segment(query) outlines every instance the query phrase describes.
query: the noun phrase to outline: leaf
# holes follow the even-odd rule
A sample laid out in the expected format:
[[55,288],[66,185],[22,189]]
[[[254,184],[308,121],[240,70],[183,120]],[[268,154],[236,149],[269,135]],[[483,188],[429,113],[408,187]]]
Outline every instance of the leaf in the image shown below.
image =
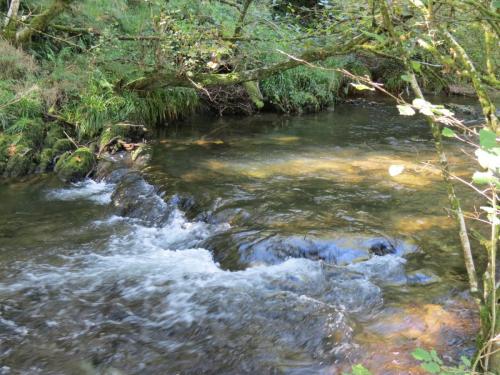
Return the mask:
[[461,356],[460,358],[463,364],[468,368],[470,368],[472,365],[471,360],[464,356]]
[[417,61],[412,60],[410,61],[412,69],[417,72],[420,73],[421,71],[421,63]]
[[496,134],[493,132],[487,129],[482,129],[479,134],[480,140],[480,144],[482,148],[487,150],[495,147],[496,145]]
[[420,109],[419,108],[419,112],[424,115],[429,116],[433,116],[434,114],[434,113],[431,107],[424,107]]
[[432,349],[430,353],[432,357],[434,362],[440,365],[444,364],[443,363],[441,359],[439,357],[436,351]]
[[359,364],[352,367],[352,375],[372,375],[370,371],[363,366]]
[[423,99],[417,98],[412,101],[412,105],[418,109],[426,108],[431,106],[431,103]]
[[424,7],[424,5],[422,1],[420,0],[412,0],[411,2],[417,7],[422,8]]
[[453,113],[442,106],[433,105],[433,104],[425,100],[420,98],[417,98],[412,101],[412,105],[419,110],[419,112],[427,116],[434,116],[434,114],[440,115],[443,116],[451,116],[454,114]]
[[453,116],[454,113],[447,109],[441,106],[436,106],[432,107],[432,109],[433,112],[438,115],[450,117]]
[[498,156],[500,156],[500,147],[495,147],[489,150],[489,151]]
[[499,181],[490,171],[486,172],[480,172],[476,171],[473,175],[472,178],[473,182],[479,185],[489,184],[492,183],[497,184],[500,182]]
[[480,209],[484,211],[489,214],[494,214],[496,211],[496,209],[492,207],[486,206],[480,206]]
[[431,361],[432,359],[431,354],[425,350],[421,348],[417,348],[411,353],[413,357],[417,360],[422,361]]
[[442,134],[444,137],[453,138],[457,135],[456,134],[452,129],[447,128],[443,128],[442,133]]
[[421,364],[421,367],[428,372],[433,374],[437,374],[439,373],[441,369],[439,365],[437,363],[431,362],[426,362]]
[[432,46],[426,41],[422,39],[418,39],[417,42],[421,47],[427,50],[431,50],[432,48]]
[[498,156],[498,155],[481,149],[477,149],[475,152],[476,157],[478,162],[483,168],[488,169],[495,171],[500,168],[500,156]]
[[401,79],[406,82],[410,82],[409,83],[413,80],[412,79],[411,75],[406,74],[402,74],[404,75],[401,75]]
[[416,112],[415,111],[410,105],[397,105],[400,115],[407,116],[411,116],[415,115]]
[[493,0],[492,3],[492,7],[495,9],[500,9],[500,0]]
[[354,84],[356,83],[351,83],[352,86],[357,90],[361,91],[366,90],[375,91],[375,88],[371,87],[368,86],[360,83]]

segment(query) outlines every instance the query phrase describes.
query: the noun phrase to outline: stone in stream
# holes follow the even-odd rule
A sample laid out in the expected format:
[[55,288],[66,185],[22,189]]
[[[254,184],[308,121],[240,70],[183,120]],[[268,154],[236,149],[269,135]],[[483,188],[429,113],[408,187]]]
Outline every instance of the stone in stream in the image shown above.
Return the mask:
[[[147,183],[139,172],[129,172],[122,176],[111,198],[113,206],[117,209],[119,215],[133,218],[140,219],[149,224],[159,224],[163,222],[169,217],[171,210],[163,200],[157,193],[156,189],[151,184]],[[126,173],[122,171],[118,174]]]
[[383,256],[389,254],[395,254],[396,250],[394,246],[390,243],[388,242],[384,242],[378,241],[376,242],[370,246],[369,251],[371,253],[378,256]]
[[420,270],[413,271],[409,273],[408,273],[407,277],[408,279],[408,283],[414,285],[428,285],[440,282],[441,278],[435,274],[430,271],[429,271],[422,269],[418,269]]
[[95,166],[95,156],[87,147],[81,147],[72,153],[68,152],[64,153],[58,160],[54,169],[58,176],[58,177],[67,182],[73,182],[87,177],[92,171]]
[[364,235],[355,235],[347,233],[336,233],[330,237],[302,236],[295,235],[289,236],[277,235],[259,231],[239,231],[223,233],[223,238],[217,238],[214,244],[207,240],[207,246],[217,252],[215,247],[230,243],[236,245],[242,264],[274,264],[279,263],[289,258],[305,258],[315,260],[322,260],[331,264],[346,265],[368,260],[374,255],[382,255],[391,254],[399,257],[407,253],[415,250],[413,246],[403,241],[395,241],[391,244],[383,238],[375,238]]

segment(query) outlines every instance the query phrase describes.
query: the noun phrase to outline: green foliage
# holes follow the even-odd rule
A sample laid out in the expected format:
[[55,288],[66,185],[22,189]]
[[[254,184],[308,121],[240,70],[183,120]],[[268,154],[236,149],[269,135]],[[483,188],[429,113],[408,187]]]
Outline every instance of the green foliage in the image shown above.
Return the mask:
[[133,109],[130,113],[131,120],[143,123],[147,125],[153,125],[160,124],[187,116],[193,113],[199,105],[199,97],[194,89],[184,88],[177,88],[173,89],[163,89],[148,92],[142,95],[134,93],[128,94],[127,98]]
[[412,352],[412,356],[421,363],[422,369],[431,374],[448,375],[468,375],[472,374],[471,369],[471,363],[469,359],[464,356],[461,357],[461,362],[458,366],[454,367],[445,366],[441,358],[440,358],[435,350],[427,351],[421,348],[417,348]]
[[79,102],[72,103],[72,107],[66,109],[66,116],[70,122],[77,125],[80,137],[93,137],[98,135],[104,127],[106,123],[119,121],[130,112],[123,97],[115,94],[113,89],[113,85],[105,79],[101,73],[97,72],[90,80],[85,90],[81,93]]
[[40,118],[43,112],[43,105],[39,93],[39,88],[35,85],[30,87],[26,86],[20,86],[20,82],[8,81],[0,81],[0,110],[0,129],[6,130],[10,127],[14,125],[19,118]]
[[457,135],[456,134],[452,129],[448,128],[444,128],[443,127],[442,134],[444,137],[453,138]]
[[160,124],[192,113],[198,105],[198,97],[193,89],[181,88],[157,90],[145,93],[141,95],[133,92],[126,92],[122,93],[114,91],[114,86],[102,72],[96,72],[89,82],[88,87],[81,93],[79,101],[72,103],[65,108],[65,115],[69,122],[76,124],[81,138],[89,138],[97,136],[107,127],[123,121],[134,121],[150,125]]
[[352,366],[352,372],[348,373],[343,373],[343,375],[372,375],[372,373],[362,365],[359,364],[357,365]]
[[278,110],[285,113],[315,112],[333,103],[337,97],[341,82],[338,74],[334,72],[306,67],[299,67],[277,74],[261,82],[261,90],[265,99]]
[[481,129],[479,135],[480,145],[482,149],[488,150],[495,147],[497,145],[496,138],[496,134],[490,130],[486,129]]

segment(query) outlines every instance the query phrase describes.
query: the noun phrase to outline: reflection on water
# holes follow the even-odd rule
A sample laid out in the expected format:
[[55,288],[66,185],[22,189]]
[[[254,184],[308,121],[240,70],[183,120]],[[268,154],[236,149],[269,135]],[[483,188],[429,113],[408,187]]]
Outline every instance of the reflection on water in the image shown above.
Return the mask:
[[[293,118],[264,115],[244,119],[196,120],[177,130],[173,129],[155,145],[153,163],[143,171],[147,182],[136,173],[125,170],[112,183],[88,181],[68,187],[48,178],[25,183],[0,185],[0,373],[137,374],[149,373],[226,374],[242,373],[335,374],[355,363],[363,362],[377,374],[419,373],[408,353],[417,346],[433,347],[455,358],[471,351],[476,321],[466,294],[465,274],[453,222],[446,214],[446,194],[436,170],[428,163],[435,159],[426,124],[418,120],[399,117],[391,107],[366,108],[346,105],[334,112]],[[392,165],[404,165],[402,173],[392,177],[388,171]],[[450,158],[459,161],[462,153],[449,144]],[[468,165],[461,163],[456,173],[467,173]]]

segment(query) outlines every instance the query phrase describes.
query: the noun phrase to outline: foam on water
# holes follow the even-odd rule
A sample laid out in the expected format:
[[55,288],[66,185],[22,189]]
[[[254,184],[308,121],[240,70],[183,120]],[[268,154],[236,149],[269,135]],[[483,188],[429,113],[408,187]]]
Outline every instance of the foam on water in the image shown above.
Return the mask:
[[89,179],[85,179],[87,180],[72,184],[70,187],[57,189],[48,192],[47,198],[53,200],[72,201],[84,199],[89,200],[98,204],[105,205],[111,203],[111,196],[115,185],[103,181],[99,182]]

